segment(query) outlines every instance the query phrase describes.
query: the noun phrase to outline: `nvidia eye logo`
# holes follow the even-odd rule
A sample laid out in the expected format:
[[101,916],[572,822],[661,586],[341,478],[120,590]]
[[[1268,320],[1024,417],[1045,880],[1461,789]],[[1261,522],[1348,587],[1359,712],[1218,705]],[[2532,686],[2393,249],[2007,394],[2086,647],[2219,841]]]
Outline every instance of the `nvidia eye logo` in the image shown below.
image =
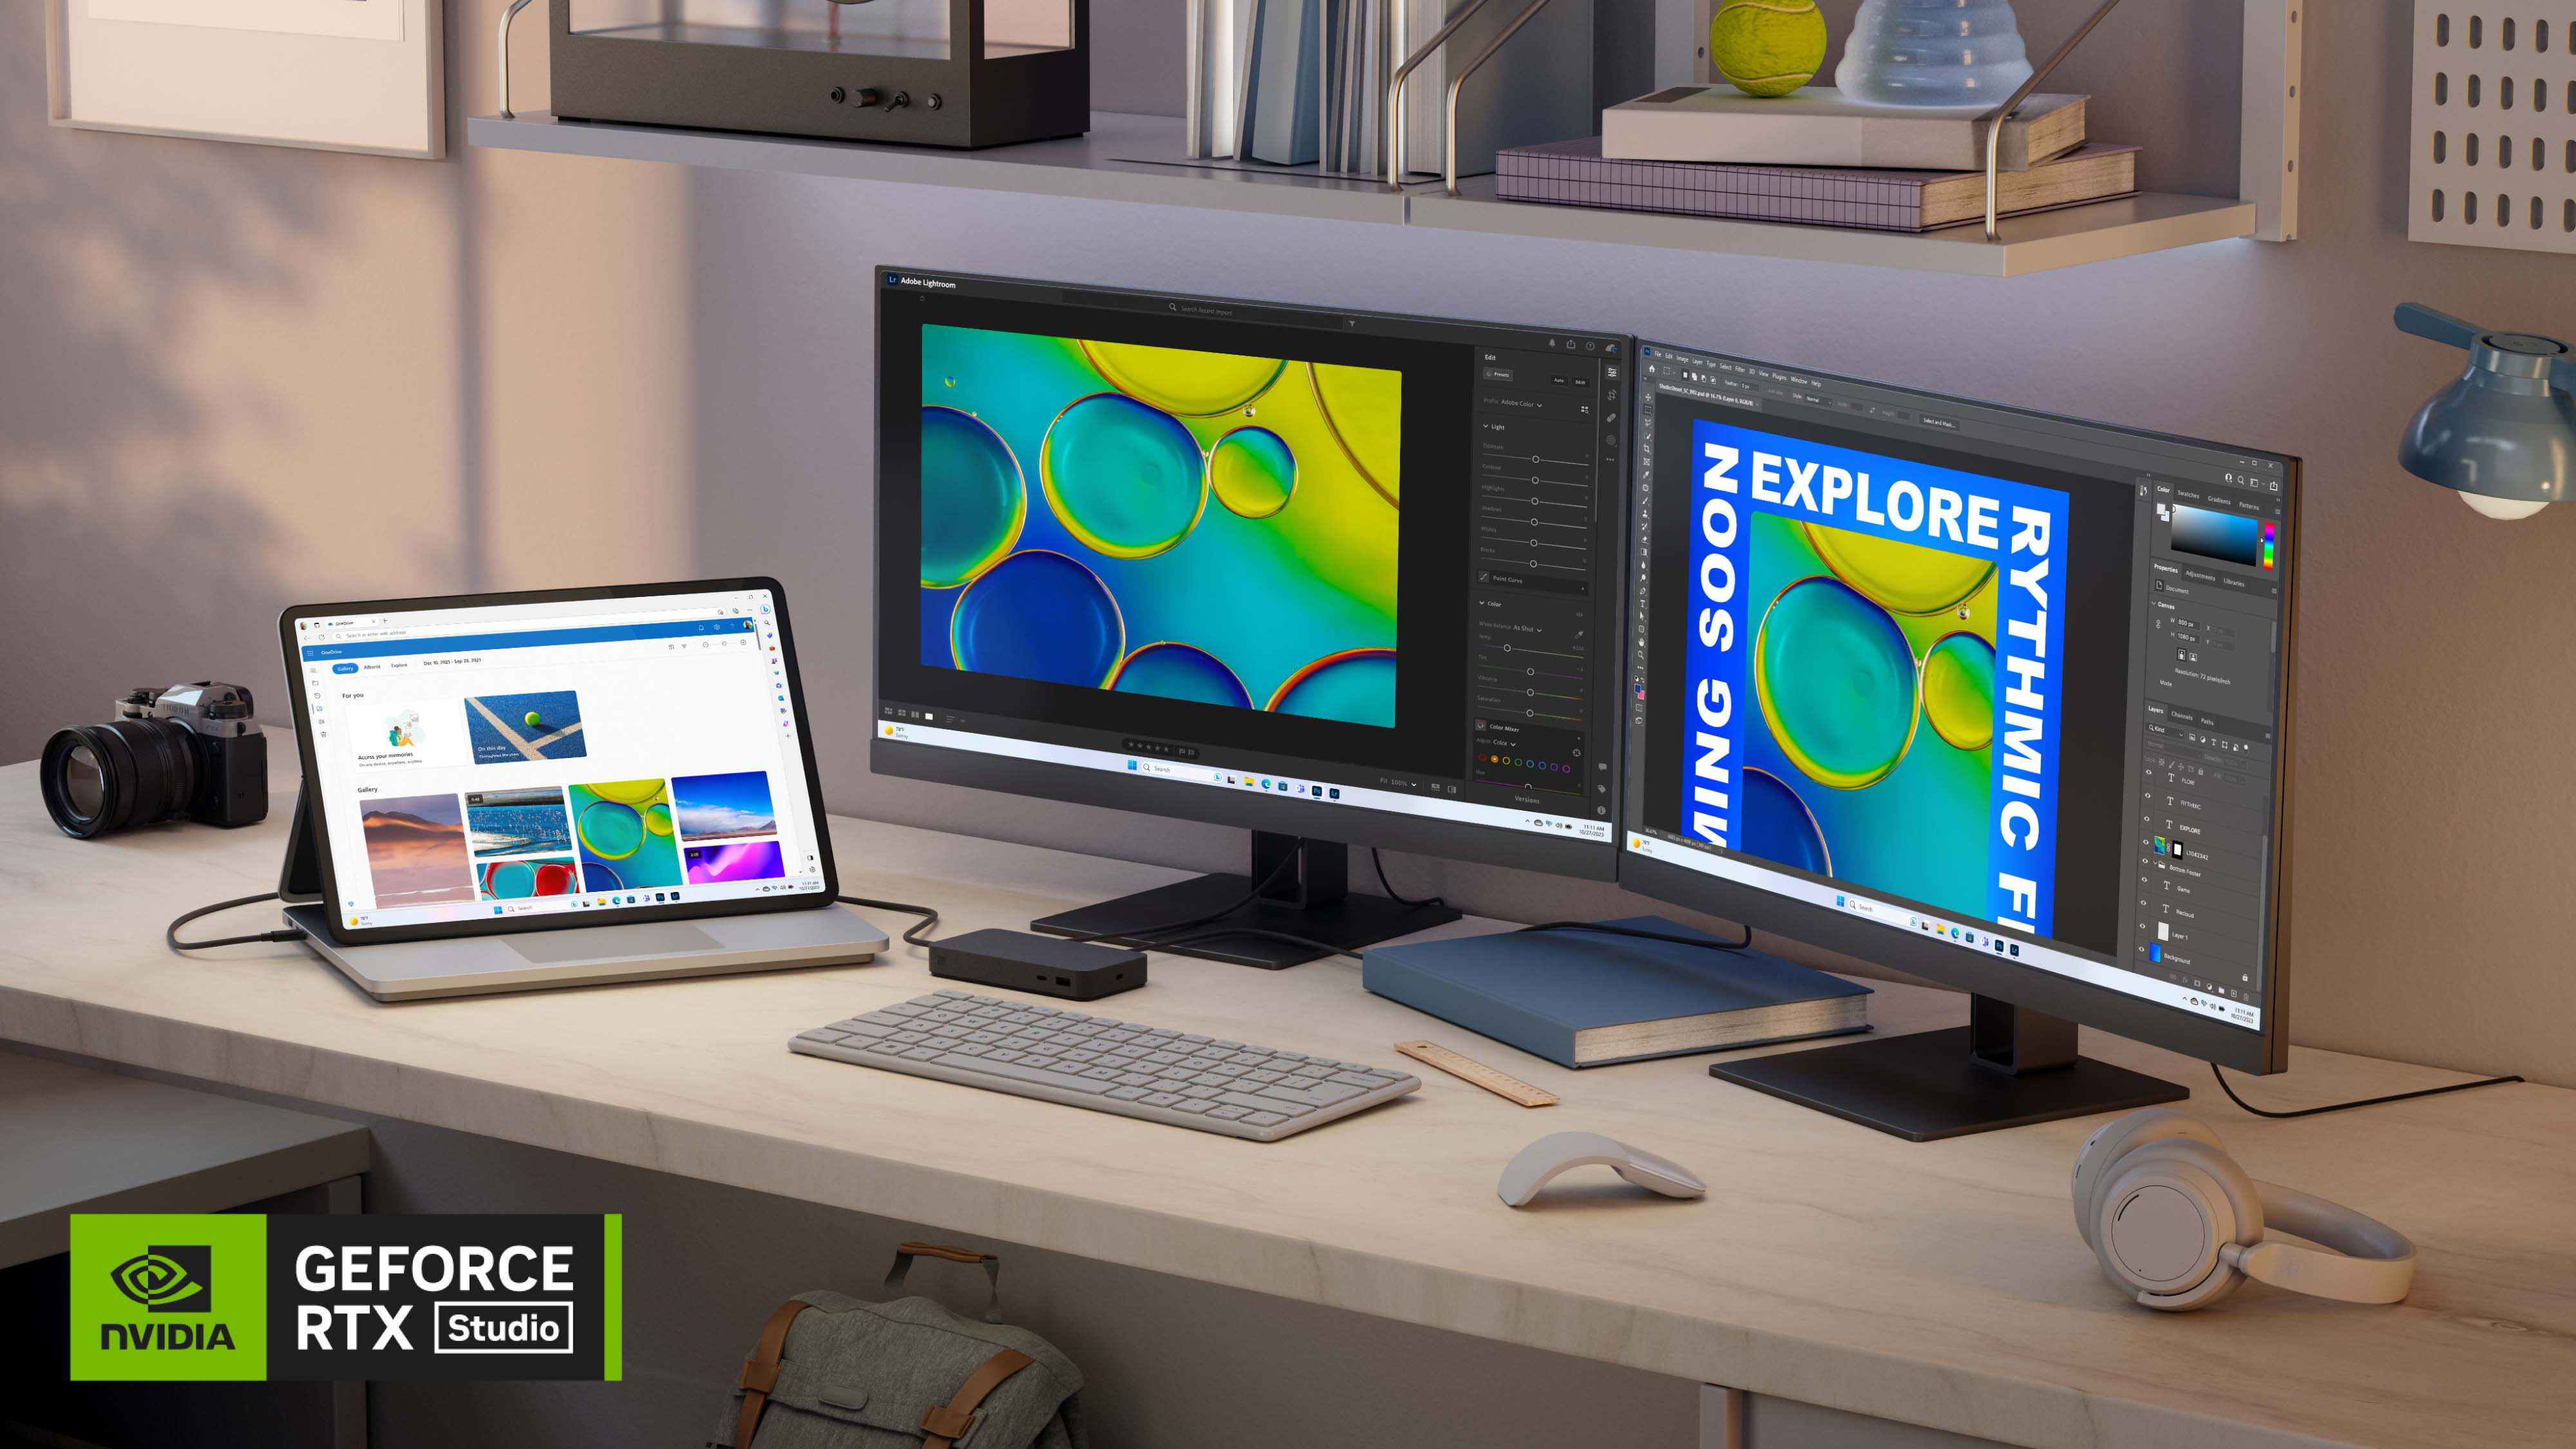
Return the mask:
[[153,1246],[109,1270],[111,1281],[121,1293],[150,1312],[203,1312],[211,1310],[211,1247],[201,1245],[184,1246]]

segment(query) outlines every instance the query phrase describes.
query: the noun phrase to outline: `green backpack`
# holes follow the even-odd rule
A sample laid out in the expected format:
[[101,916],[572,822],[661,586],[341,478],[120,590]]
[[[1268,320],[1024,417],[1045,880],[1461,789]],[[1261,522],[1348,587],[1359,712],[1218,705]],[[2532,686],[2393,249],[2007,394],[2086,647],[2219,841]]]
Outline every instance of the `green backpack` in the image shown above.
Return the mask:
[[[1063,1354],[1034,1333],[1001,1323],[997,1256],[954,1247],[904,1242],[884,1283],[890,1301],[869,1304],[829,1290],[798,1294],[772,1314],[741,1371],[733,1400],[707,1445],[714,1449],[1089,1449],[1077,1402],[1081,1374]],[[993,1293],[982,1322],[971,1321],[924,1297],[896,1297],[916,1255],[984,1266]]]

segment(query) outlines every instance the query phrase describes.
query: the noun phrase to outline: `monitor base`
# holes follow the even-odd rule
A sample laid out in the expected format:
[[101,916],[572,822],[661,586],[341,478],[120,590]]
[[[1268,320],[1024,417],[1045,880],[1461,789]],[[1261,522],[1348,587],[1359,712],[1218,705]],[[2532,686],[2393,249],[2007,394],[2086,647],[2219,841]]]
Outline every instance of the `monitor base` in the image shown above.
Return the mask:
[[[1091,937],[1110,943],[1277,970],[1331,954],[1317,947],[1255,934],[1220,935],[1227,930],[1279,932],[1346,952],[1459,919],[1461,913],[1439,903],[1410,905],[1380,897],[1346,893],[1347,851],[1343,844],[1255,833],[1252,873],[1206,875],[1034,920],[1029,929],[1046,934]],[[1258,880],[1272,882],[1260,899],[1238,906]],[[1180,932],[1167,928],[1210,915],[1217,918]],[[1187,945],[1163,946],[1156,938],[1190,938]],[[1295,863],[1283,866],[1282,854],[1295,852]]]
[[2187,1087],[2069,1052],[2062,1061],[2014,1068],[1974,1049],[1982,1028],[1965,1027],[1873,1039],[1710,1066],[1710,1075],[1913,1141],[1922,1142],[2085,1115],[2122,1112],[2187,1099]]

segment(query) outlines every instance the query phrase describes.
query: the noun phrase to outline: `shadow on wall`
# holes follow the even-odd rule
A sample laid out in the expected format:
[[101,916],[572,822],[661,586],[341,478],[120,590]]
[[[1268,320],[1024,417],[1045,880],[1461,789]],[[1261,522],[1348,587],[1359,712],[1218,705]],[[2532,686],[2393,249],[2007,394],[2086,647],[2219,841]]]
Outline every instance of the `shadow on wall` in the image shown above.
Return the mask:
[[[303,153],[61,129],[45,125],[41,12],[10,6],[0,67],[0,275],[0,557],[8,597],[39,626],[16,635],[46,643],[9,650],[10,689],[0,693],[0,760],[31,758],[67,708],[85,722],[102,718],[115,688],[217,674],[273,690],[278,669],[265,632],[240,625],[286,603],[271,517],[202,456],[218,416],[267,426],[281,410],[234,374],[210,391],[175,363],[194,299],[213,286],[233,295],[293,295],[296,281],[276,242],[329,232],[321,179]],[[87,607],[111,593],[121,600],[111,612]]]

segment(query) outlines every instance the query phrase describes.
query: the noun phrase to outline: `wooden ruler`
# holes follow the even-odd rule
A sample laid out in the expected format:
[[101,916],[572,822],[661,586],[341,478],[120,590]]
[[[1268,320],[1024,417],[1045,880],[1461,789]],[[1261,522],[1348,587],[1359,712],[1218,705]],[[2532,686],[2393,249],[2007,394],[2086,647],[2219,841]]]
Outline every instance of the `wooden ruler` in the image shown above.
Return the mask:
[[1525,1107],[1542,1107],[1559,1104],[1559,1097],[1428,1041],[1396,1041],[1395,1050]]

